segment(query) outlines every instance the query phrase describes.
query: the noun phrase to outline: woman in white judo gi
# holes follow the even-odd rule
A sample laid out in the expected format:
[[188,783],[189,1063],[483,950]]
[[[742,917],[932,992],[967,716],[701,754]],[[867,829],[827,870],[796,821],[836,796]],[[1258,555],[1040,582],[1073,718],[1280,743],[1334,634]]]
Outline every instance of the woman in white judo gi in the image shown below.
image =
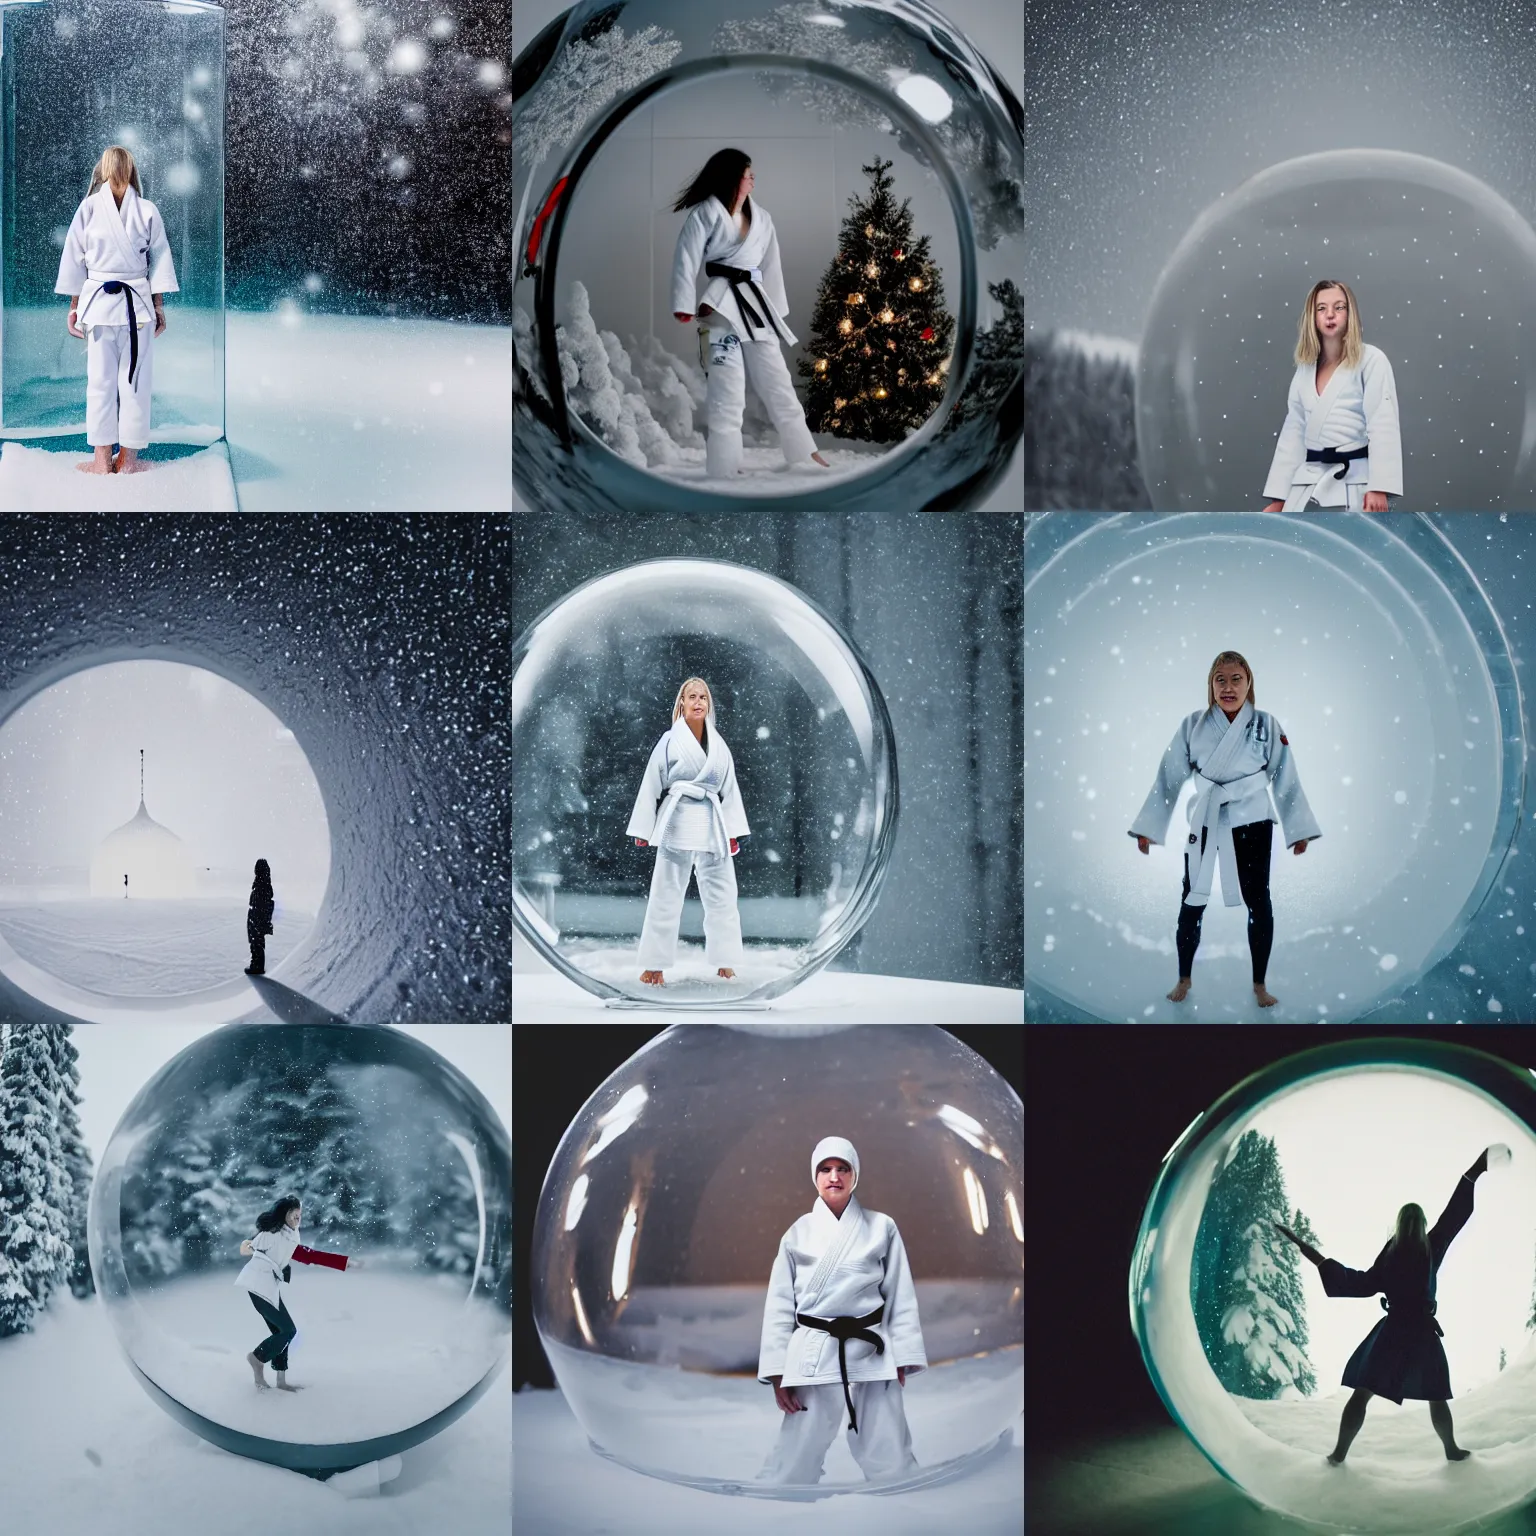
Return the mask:
[[675,961],[679,925],[690,876],[696,875],[704,916],[706,961],[722,978],[732,979],[744,956],[733,859],[739,852],[739,839],[750,835],[730,752],[716,724],[711,691],[703,678],[685,679],[674,702],[673,723],[651,752],[626,833],[641,847],[655,846],[656,857],[640,944],[641,982],[660,986]]
[[[163,294],[179,290],[163,221],[155,203],[144,199],[133,155],[120,145],[111,145],[94,168],[88,194],[79,206],[67,232],[54,291],[70,295],[69,333],[87,341],[87,442],[95,449],[94,458],[77,466],[87,473],[134,473],[145,469],[136,456],[149,442],[153,369],[152,339],[166,330]],[[113,459],[113,445],[121,444],[121,453]]]
[[817,450],[778,342],[793,346],[797,339],[784,322],[788,312],[778,242],[770,214],[749,197],[756,181],[748,157],[737,149],[717,151],[674,203],[674,211],[692,209],[677,238],[671,286],[676,320],[692,322],[700,267],[710,281],[696,310],[700,318],[713,318],[708,333],[706,472],[714,478],[740,472],[746,376],[765,404],[778,432],[785,459],[793,467],[810,461],[831,468]]
[[301,1390],[287,1382],[288,1350],[297,1331],[282,1294],[282,1286],[289,1282],[293,1261],[343,1270],[360,1268],[362,1260],[306,1247],[298,1242],[301,1208],[299,1197],[287,1194],[256,1218],[257,1234],[241,1243],[240,1253],[250,1259],[237,1277],[234,1285],[247,1291],[256,1310],[268,1327],[270,1334],[247,1355],[258,1389],[268,1389],[263,1367],[269,1362],[274,1366],[277,1388],[287,1391]]
[[1380,349],[1363,343],[1356,299],[1347,285],[1334,279],[1314,282],[1302,310],[1287,411],[1264,490],[1267,511],[1301,511],[1311,504],[1373,512],[1389,511],[1388,496],[1402,494],[1401,438],[1395,381],[1390,363]]
[[1303,792],[1289,741],[1273,715],[1255,710],[1252,670],[1239,652],[1222,651],[1208,673],[1208,707],[1185,718],[1164,754],[1157,780],[1129,831],[1142,854],[1165,838],[1174,808],[1186,781],[1195,774],[1197,792],[1190,804],[1182,899],[1176,935],[1180,979],[1167,998],[1182,1002],[1192,986],[1192,962],[1200,940],[1202,920],[1218,862],[1226,906],[1246,903],[1254,995],[1261,1008],[1277,1003],[1264,986],[1274,929],[1269,880],[1272,843],[1270,793],[1272,784],[1287,845],[1299,856],[1321,833]]
[[867,1480],[901,1475],[917,1467],[902,1401],[905,1379],[927,1366],[914,1283],[899,1230],[890,1216],[864,1209],[853,1195],[860,1176],[859,1154],[849,1140],[827,1136],[812,1150],[811,1171],[818,1198],[811,1212],[797,1220],[782,1237],[769,1281],[761,1340],[758,1380],[772,1385],[782,1419],[777,1441],[756,1480],[780,1484],[817,1484],[823,1473],[825,1456],[846,1410],[848,1445]]

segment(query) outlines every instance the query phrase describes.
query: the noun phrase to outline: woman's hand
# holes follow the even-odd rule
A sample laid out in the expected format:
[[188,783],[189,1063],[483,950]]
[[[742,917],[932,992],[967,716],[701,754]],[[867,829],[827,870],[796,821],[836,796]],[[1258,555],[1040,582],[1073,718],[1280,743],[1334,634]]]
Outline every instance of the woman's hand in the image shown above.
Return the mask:
[[729,841],[729,850],[731,855],[738,855],[740,850],[739,840],[733,836]]
[[712,307],[706,304],[701,304],[699,308],[698,313],[700,318],[705,318],[714,313]]
[[1385,512],[1389,510],[1388,496],[1384,493],[1369,490],[1364,497],[1363,510],[1370,512]]
[[786,1388],[781,1385],[782,1377],[777,1376],[770,1378],[773,1386],[776,1404],[784,1413],[789,1414],[805,1411],[805,1405],[799,1401],[792,1388]]
[[359,1270],[364,1266],[362,1258],[353,1257],[349,1257],[347,1264],[348,1270]]
[[157,297],[154,302],[154,310],[156,322],[153,334],[156,338],[166,330],[166,317],[162,301]]
[[1284,1236],[1298,1247],[1305,1257],[1318,1266],[1324,1261],[1323,1256],[1319,1251],[1301,1239],[1287,1227],[1277,1222],[1272,1221],[1272,1225]]
[[640,838],[636,838],[635,841],[637,847],[643,848],[649,846],[647,840]]
[[78,339],[85,339],[85,334],[78,324],[78,311],[72,307],[68,314],[67,325],[69,333]]
[[677,312],[673,312],[675,319],[682,323],[688,323],[692,321],[694,317],[691,313]]
[[906,1368],[898,1365],[897,1370],[897,1375],[898,1383],[904,1387]]
[[1136,843],[1139,850],[1143,855],[1149,854],[1150,842],[1146,836],[1136,836]]
[[1303,854],[1306,850],[1309,840],[1303,839],[1297,842],[1293,847],[1293,854],[1298,855]]
[[1265,505],[1261,510],[1265,512],[1280,512],[1284,510],[1284,505],[1283,501],[1277,500],[1272,500]]
[[239,1251],[242,1256],[251,1256],[254,1252],[250,1238],[242,1241]]

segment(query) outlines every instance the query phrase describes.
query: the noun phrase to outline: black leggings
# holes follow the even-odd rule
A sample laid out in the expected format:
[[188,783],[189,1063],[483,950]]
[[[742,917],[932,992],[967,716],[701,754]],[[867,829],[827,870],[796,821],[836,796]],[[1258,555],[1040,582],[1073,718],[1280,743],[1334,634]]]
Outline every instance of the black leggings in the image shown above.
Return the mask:
[[[1248,934],[1254,984],[1263,985],[1273,941],[1274,926],[1269,884],[1273,825],[1269,820],[1239,826],[1231,830],[1242,898],[1248,909]],[[1200,941],[1204,906],[1180,905],[1176,937],[1180,978],[1192,976],[1192,963]],[[1189,860],[1194,850],[1188,844],[1181,900],[1190,892]],[[1208,829],[1202,829],[1200,851],[1203,856]]]
[[251,970],[264,973],[265,965],[265,930],[258,930],[254,924],[248,922],[248,940],[251,952]]
[[296,1326],[282,1301],[275,1307],[253,1292],[248,1292],[255,1308],[269,1327],[269,1337],[261,1341],[252,1352],[262,1363],[271,1363],[277,1372],[286,1372],[288,1368],[288,1348],[297,1332]]

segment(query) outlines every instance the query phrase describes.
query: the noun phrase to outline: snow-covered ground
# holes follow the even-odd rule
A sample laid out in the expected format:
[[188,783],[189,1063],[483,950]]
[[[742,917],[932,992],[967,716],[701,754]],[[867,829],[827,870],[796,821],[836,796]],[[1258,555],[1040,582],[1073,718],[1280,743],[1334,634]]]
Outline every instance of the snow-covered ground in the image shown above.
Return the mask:
[[[23,959],[69,984],[117,996],[147,997],[185,994],[236,980],[250,960],[245,931],[245,899],[152,900],[81,899],[30,904],[0,904],[0,937]],[[267,969],[274,971],[314,924],[312,913],[281,912],[267,941]]]
[[[467,1413],[429,1441],[402,1453],[402,1472],[375,1497],[350,1502],[326,1484],[280,1468],[227,1453],[201,1440],[152,1404],[123,1361],[98,1298],[80,1304],[66,1293],[55,1296],[31,1333],[0,1340],[0,1518],[6,1530],[46,1532],[51,1536],[162,1536],[168,1532],[215,1530],[222,1536],[271,1536],[276,1509],[283,1530],[332,1536],[418,1536],[425,1530],[456,1536],[507,1536],[511,1508],[511,1379],[505,1373]],[[311,1367],[295,1353],[292,1370],[296,1381]],[[278,1406],[298,1408],[306,1399],[302,1393]]]
[[159,462],[145,460],[149,467],[139,475],[90,475],[78,473],[76,466],[92,457],[89,449],[58,450],[10,442],[0,445],[0,509],[8,511],[165,511],[233,512],[239,510],[226,444],[222,442],[179,458]]
[[[745,472],[724,488],[743,497],[779,495],[811,489],[865,470],[872,460],[886,451],[873,445],[841,446],[839,440],[824,436],[817,439],[818,449],[831,467],[787,465],[776,441],[744,447],[742,465]],[[678,446],[676,463],[653,466],[653,472],[667,479],[698,487],[720,483],[707,481],[704,446]]]
[[[963,1532],[967,1536],[1017,1536],[1024,1522],[1022,1421],[1015,1427],[1012,1444],[1000,1447],[957,1480],[937,1486],[878,1496],[850,1494],[791,1504],[771,1499],[735,1498],[642,1475],[594,1453],[559,1391],[523,1390],[513,1402],[514,1493],[513,1530],[538,1536],[591,1536],[620,1531],[626,1536],[742,1536],[791,1528],[800,1536],[930,1536],[939,1531]],[[850,1458],[840,1437],[828,1458],[829,1476]]]

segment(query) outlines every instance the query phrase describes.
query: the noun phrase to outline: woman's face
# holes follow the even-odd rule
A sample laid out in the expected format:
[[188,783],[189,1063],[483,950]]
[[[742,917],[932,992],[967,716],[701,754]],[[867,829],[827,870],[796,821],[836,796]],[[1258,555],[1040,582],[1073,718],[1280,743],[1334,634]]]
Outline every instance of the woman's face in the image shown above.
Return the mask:
[[1217,704],[1225,711],[1235,711],[1240,708],[1248,693],[1249,679],[1243,668],[1235,663],[1222,663],[1216,670],[1212,681]]
[[1320,290],[1314,299],[1314,316],[1319,336],[1325,338],[1342,338],[1347,328],[1348,320],[1348,300],[1342,289],[1335,287]]
[[683,710],[684,718],[691,723],[705,721],[709,712],[710,697],[707,689],[696,684],[691,684],[685,691],[683,698]]
[[285,1221],[288,1226],[296,1230],[299,1228],[301,1215],[301,1207],[295,1207],[288,1212]]
[[737,204],[751,194],[755,185],[755,176],[750,164],[744,171],[738,187],[736,199]]
[[839,1158],[828,1158],[819,1163],[816,1173],[816,1185],[819,1193],[827,1205],[839,1214],[851,1196],[853,1188],[852,1169],[850,1164]]

